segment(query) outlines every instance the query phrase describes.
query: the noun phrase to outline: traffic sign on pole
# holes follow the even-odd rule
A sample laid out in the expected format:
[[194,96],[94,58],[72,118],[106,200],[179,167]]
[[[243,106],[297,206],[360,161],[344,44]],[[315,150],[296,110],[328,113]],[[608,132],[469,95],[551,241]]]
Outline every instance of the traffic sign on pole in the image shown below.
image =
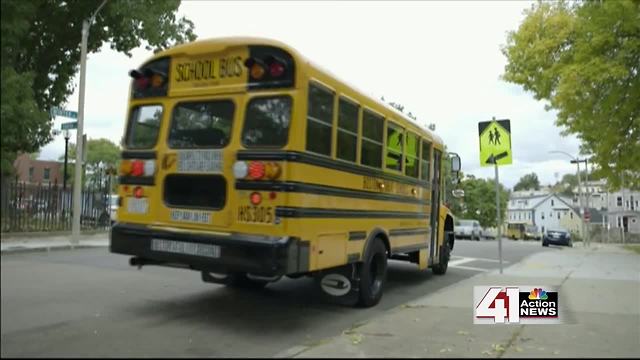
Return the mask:
[[77,121],[73,122],[71,122],[63,123],[61,124],[61,128],[62,130],[77,129]]
[[480,165],[483,167],[497,165],[507,165],[512,163],[511,137],[510,126],[510,120],[495,120],[480,122],[478,123],[480,150]]
[[51,108],[51,116],[55,117],[56,116],[61,116],[76,119],[78,118],[78,114],[76,111],[72,111],[56,107],[55,106]]

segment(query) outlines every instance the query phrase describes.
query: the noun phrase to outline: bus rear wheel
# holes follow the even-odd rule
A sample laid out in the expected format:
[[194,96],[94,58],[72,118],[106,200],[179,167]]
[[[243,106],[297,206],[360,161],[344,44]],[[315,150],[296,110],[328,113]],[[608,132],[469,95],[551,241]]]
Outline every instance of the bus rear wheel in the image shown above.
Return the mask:
[[381,299],[383,292],[383,288],[386,281],[387,269],[387,257],[386,248],[383,242],[380,238],[375,238],[372,243],[365,252],[365,257],[360,267],[360,280],[358,305],[364,307],[370,307],[376,305]]
[[439,259],[439,263],[432,267],[432,271],[437,275],[443,275],[447,272],[448,264],[450,257],[450,249],[449,242],[445,241],[443,245],[441,246],[440,250]]

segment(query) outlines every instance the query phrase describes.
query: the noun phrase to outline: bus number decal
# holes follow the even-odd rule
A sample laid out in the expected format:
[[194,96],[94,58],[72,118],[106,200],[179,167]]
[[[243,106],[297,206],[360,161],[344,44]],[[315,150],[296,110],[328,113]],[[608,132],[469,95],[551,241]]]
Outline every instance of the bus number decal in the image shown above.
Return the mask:
[[272,207],[254,206],[238,206],[238,221],[241,222],[273,223],[273,216]]

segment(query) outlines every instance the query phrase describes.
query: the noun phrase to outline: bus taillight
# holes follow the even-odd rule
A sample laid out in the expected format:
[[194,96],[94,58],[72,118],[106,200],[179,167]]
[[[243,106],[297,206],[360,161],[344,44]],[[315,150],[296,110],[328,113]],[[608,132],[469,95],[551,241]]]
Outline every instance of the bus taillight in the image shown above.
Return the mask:
[[250,178],[254,180],[258,180],[264,178],[266,174],[266,168],[264,163],[258,161],[254,161],[249,164],[248,170],[248,174]]
[[120,166],[120,175],[123,176],[129,175],[131,171],[131,161],[129,160],[122,160]]
[[272,180],[276,179],[280,176],[281,172],[281,168],[277,163],[271,162],[266,164],[265,169],[265,173],[266,177]]
[[262,198],[261,194],[257,192],[253,192],[250,196],[250,200],[252,204],[257,206],[258,205],[261,203]]
[[133,192],[135,197],[136,198],[140,198],[144,196],[144,191],[142,187],[139,186],[135,188]]
[[265,61],[266,63],[269,67],[269,73],[271,77],[276,78],[277,78],[283,75],[285,71],[285,65],[284,61],[274,56],[268,56]]
[[134,160],[131,165],[131,175],[136,176],[142,176],[144,173],[144,162],[140,160]]

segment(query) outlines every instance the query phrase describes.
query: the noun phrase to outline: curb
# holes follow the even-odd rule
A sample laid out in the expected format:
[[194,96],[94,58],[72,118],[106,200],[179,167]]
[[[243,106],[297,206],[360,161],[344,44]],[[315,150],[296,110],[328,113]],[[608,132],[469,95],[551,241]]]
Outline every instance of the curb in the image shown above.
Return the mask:
[[66,250],[84,249],[95,248],[104,248],[109,247],[109,244],[102,245],[64,245],[40,247],[28,247],[17,245],[19,246],[11,247],[6,249],[0,250],[0,254],[5,255],[16,253],[23,253],[44,252]]
[[[36,237],[41,238],[64,237],[68,237],[72,236],[71,231],[52,231],[50,232],[12,232],[8,233],[6,232],[0,233],[0,238],[2,242],[9,242],[19,240],[26,238],[32,238]],[[81,236],[92,237],[97,237],[100,235],[109,234],[110,230],[83,230],[80,234]]]

